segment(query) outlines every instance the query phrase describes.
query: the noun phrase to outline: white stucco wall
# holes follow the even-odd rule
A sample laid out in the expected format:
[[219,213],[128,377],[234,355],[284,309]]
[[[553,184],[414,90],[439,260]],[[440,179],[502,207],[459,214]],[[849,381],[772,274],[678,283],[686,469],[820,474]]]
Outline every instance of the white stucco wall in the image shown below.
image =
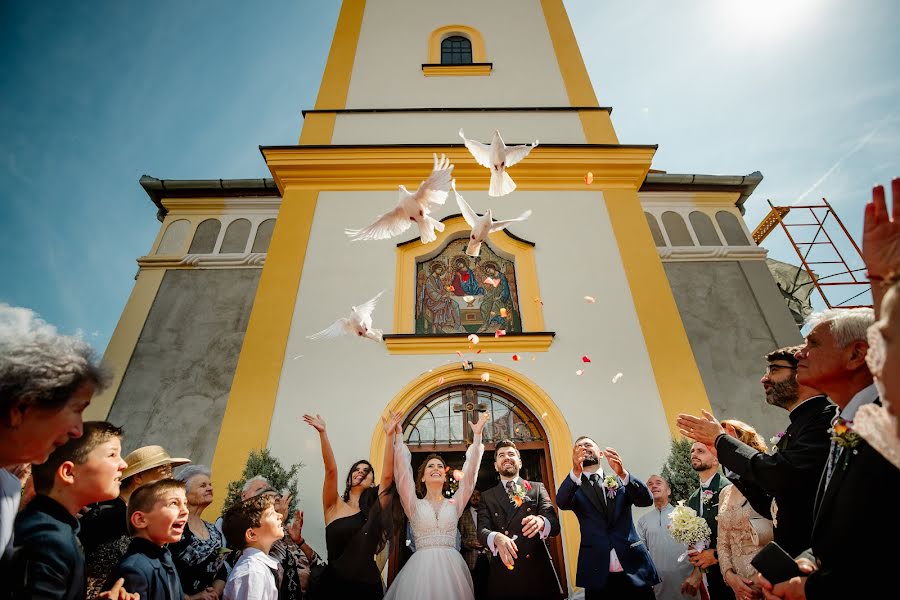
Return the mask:
[[463,143],[457,132],[462,128],[468,138],[489,144],[495,129],[499,130],[506,144],[533,143],[536,139],[543,143],[571,143],[580,144],[586,142],[579,115],[573,112],[446,112],[412,113],[354,113],[337,115],[332,144],[410,144],[417,143],[440,144],[458,144]]
[[[435,0],[377,0],[366,4],[346,108],[509,106],[568,106],[568,99],[539,0],[455,0],[451,2]],[[494,63],[491,76],[461,77],[425,77],[420,66],[428,61],[428,40],[432,31],[447,25],[467,25],[480,31],[484,39],[487,62]]]
[[[521,192],[489,201],[486,192],[467,192],[466,198],[478,211],[490,206],[498,217],[515,216],[527,207],[535,210],[531,219],[512,228],[514,234],[536,243],[536,259],[547,329],[558,334],[549,351],[514,363],[510,354],[483,354],[478,356],[522,372],[554,400],[573,435],[588,434],[620,451],[627,468],[642,478],[659,469],[667,454],[670,436],[601,192]],[[321,500],[322,464],[317,433],[301,421],[303,412],[319,412],[328,424],[340,474],[339,488],[351,462],[368,455],[373,431],[386,405],[406,383],[432,368],[457,361],[456,355],[391,356],[383,345],[360,339],[312,342],[304,338],[347,314],[351,305],[364,302],[381,290],[386,291],[375,313],[374,325],[392,333],[396,242],[408,240],[412,235],[393,240],[350,244],[343,233],[344,226],[359,226],[396,203],[396,192],[326,192],[319,196],[268,442],[273,452],[285,462],[305,462],[300,478],[306,537],[320,553],[325,551]],[[449,203],[437,219],[457,210]],[[610,381],[618,371],[625,375],[617,385]],[[597,304],[586,304],[584,295],[597,297]],[[580,358],[589,354],[593,362],[585,366]],[[579,378],[574,372],[582,367],[587,373]],[[533,302],[534,298],[520,298],[520,303]]]

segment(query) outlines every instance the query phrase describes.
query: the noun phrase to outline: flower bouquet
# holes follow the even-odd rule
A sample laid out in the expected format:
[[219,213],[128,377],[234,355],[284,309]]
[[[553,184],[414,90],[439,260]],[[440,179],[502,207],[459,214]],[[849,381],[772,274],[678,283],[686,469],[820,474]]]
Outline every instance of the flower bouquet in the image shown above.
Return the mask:
[[[682,499],[669,516],[671,523],[668,527],[672,536],[675,540],[688,546],[689,550],[684,553],[677,559],[679,563],[687,557],[690,550],[701,552],[709,545],[711,538],[711,530],[705,519],[697,515],[696,511],[685,505]],[[700,569],[703,574],[703,585],[707,586],[705,569]]]

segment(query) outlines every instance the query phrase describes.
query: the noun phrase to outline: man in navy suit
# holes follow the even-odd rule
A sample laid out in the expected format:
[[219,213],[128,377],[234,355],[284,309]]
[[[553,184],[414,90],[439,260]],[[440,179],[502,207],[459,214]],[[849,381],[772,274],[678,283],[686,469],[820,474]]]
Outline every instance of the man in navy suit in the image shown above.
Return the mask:
[[[654,596],[652,586],[660,582],[648,551],[635,530],[631,512],[632,505],[643,507],[653,505],[653,498],[647,486],[626,471],[616,450],[608,447],[603,452],[589,436],[577,438],[573,452],[573,470],[557,491],[557,506],[563,510],[573,510],[579,521],[581,537],[576,576],[576,586],[585,587],[585,600],[611,598],[652,600]],[[614,474],[605,477],[599,461],[605,456]]]

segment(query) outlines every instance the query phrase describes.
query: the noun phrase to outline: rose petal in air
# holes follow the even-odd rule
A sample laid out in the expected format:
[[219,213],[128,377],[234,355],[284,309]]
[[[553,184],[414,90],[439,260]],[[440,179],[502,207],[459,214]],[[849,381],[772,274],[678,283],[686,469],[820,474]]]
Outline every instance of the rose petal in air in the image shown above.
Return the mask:
[[512,360],[517,362],[521,360],[521,357],[517,354],[513,354],[512,356]]
[[490,374],[488,373],[483,373],[481,376],[481,381],[485,382],[489,382],[490,378]]
[[505,336],[506,334],[506,330],[504,329],[497,329],[495,332],[495,338]]
[[584,363],[591,363],[591,360],[589,356],[587,355],[583,355],[582,358],[581,358]]
[[476,352],[476,354],[478,354],[482,353],[482,349],[478,349]]
[[592,303],[590,304],[596,303],[596,299],[594,297],[590,296],[584,296],[584,300],[588,303]]
[[584,370],[582,369],[580,369],[576,371],[576,375],[581,376],[584,372]]
[[453,498],[451,498],[448,500],[449,504],[455,504],[455,499]]
[[438,384],[440,385],[444,383],[444,377],[440,377],[438,380]]
[[593,173],[591,172],[587,172],[584,178],[586,186],[587,185],[591,185],[593,181]]
[[475,334],[471,334],[468,336],[468,340],[473,344],[478,344],[480,340],[479,336]]
[[463,353],[461,351],[457,350],[456,352],[458,356],[462,357],[463,355]]
[[612,379],[612,383],[615,384],[619,382],[623,377],[623,373],[619,372]]

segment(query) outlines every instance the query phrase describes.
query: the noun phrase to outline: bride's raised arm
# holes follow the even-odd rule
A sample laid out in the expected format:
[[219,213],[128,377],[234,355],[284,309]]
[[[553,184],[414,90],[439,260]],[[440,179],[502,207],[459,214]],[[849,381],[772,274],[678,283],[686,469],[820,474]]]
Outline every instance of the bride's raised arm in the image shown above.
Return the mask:
[[414,507],[417,499],[414,478],[411,467],[411,454],[403,439],[401,427],[398,421],[396,428],[396,432],[393,438],[393,463],[394,481],[404,512],[408,515],[414,514]]
[[463,477],[454,495],[456,514],[460,517],[473,492],[484,451],[484,445],[482,441],[482,433],[488,418],[488,412],[481,412],[478,421],[470,425],[474,433],[473,442],[467,450],[465,462],[463,468]]

